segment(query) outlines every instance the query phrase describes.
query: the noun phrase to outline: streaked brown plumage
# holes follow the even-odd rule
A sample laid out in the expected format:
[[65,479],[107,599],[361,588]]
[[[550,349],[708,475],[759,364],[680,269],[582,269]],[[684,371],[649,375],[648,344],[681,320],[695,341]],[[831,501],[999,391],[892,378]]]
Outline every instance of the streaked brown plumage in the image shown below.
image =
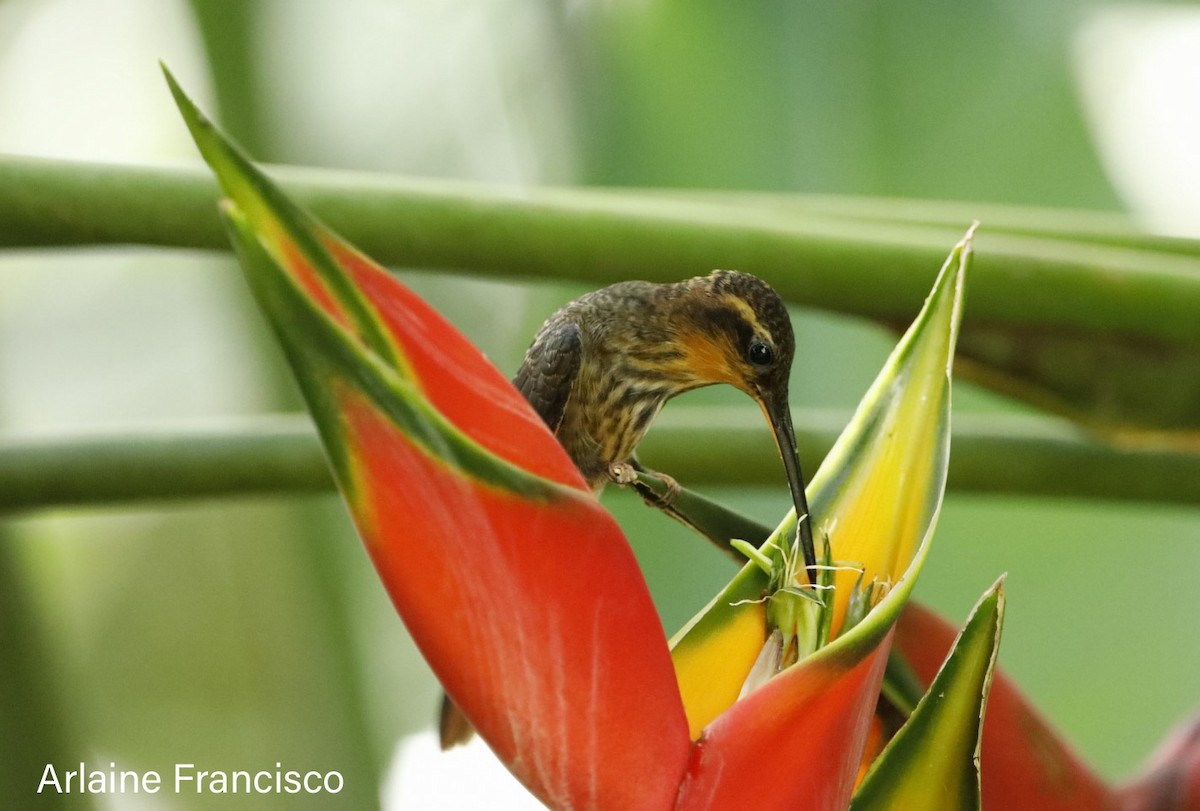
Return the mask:
[[[538,331],[513,382],[556,436],[596,493],[611,481],[627,485],[635,476],[635,449],[664,403],[675,395],[708,385],[727,383],[749,394],[763,408],[783,459],[798,516],[808,515],[788,404],[788,380],[794,352],[794,336],[788,313],[780,297],[767,283],[748,273],[720,269],[707,275],[667,285],[638,281],[622,282],[582,296],[556,311]],[[442,712],[442,744],[444,749],[469,738],[471,728],[448,700]],[[800,521],[800,539],[807,566],[816,564],[808,521]]]

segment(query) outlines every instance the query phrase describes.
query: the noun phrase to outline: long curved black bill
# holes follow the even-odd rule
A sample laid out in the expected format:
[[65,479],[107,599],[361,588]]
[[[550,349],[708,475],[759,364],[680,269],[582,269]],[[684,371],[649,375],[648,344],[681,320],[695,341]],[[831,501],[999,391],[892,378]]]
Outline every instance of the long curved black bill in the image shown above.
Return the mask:
[[815,584],[817,563],[811,528],[811,520],[805,492],[805,482],[800,464],[790,410],[786,397],[777,398],[764,395],[760,403],[771,427],[786,473],[797,517],[797,535],[801,546],[809,581]]

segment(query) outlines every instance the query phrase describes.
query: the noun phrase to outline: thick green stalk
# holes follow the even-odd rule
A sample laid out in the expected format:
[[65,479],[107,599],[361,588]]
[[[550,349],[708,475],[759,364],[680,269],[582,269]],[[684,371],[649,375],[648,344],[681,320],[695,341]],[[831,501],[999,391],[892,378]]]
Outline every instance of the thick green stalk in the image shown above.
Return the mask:
[[67,715],[57,695],[60,685],[43,642],[39,619],[29,602],[27,590],[7,528],[0,528],[0,652],[0,752],[0,796],[17,806],[53,809],[82,809],[94,807],[90,797],[78,794],[60,794],[49,788],[39,796],[37,790],[47,764],[54,764],[59,775],[76,765],[85,753],[72,740]]
[[[231,420],[210,426],[71,437],[0,437],[0,510],[11,513],[39,509],[163,499],[227,497],[333,489],[312,425],[304,415]],[[948,487],[961,492],[1195,504],[1200,502],[1200,457],[1184,453],[1123,451],[1093,442],[1066,424],[1034,418],[956,418]],[[745,408],[676,409],[663,416],[643,444],[643,459],[654,468],[687,472],[685,486],[740,483],[783,487],[783,473],[773,445],[757,413]],[[804,464],[811,470],[829,448],[846,419],[843,413],[797,411],[796,432]]]
[[240,494],[325,492],[333,487],[308,417],[252,417],[198,427],[182,427],[70,436],[0,437],[0,509],[112,503],[154,499],[223,497]]
[[[794,302],[883,319],[905,319],[919,306],[933,271],[968,223],[947,227],[787,211],[651,195],[573,190],[502,189],[461,183],[271,168],[286,190],[361,248],[388,264],[466,269],[488,275],[571,278],[599,284],[635,275],[654,280],[675,279],[717,267],[734,267],[764,275]],[[970,322],[1078,328],[1200,343],[1200,259],[1183,249],[1152,249],[1131,236],[1128,246],[990,231],[985,224],[976,241],[970,305]],[[215,213],[215,183],[198,168],[127,167],[10,157],[0,159],[0,247],[136,244],[225,249],[226,242]],[[1067,223],[1063,233],[1078,235],[1078,228]]]
[[871,221],[930,226],[952,229],[974,219],[980,220],[989,232],[1077,241],[1200,257],[1200,241],[1151,233],[1140,227],[1129,216],[1117,212],[902,198],[876,198],[850,195],[714,191],[689,192],[652,190],[645,193],[671,199],[690,199],[759,209],[781,215],[815,215]]

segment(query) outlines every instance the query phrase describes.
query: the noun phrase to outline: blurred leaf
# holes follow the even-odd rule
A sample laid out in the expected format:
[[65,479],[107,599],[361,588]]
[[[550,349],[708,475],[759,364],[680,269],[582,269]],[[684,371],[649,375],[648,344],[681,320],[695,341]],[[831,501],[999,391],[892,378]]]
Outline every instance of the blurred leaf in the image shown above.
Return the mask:
[[569,20],[576,92],[583,98],[581,134],[588,183],[820,191],[1111,207],[1116,202],[1098,162],[1073,88],[1068,59],[1071,35],[1079,17],[1076,10],[1029,0],[1002,5],[952,5],[925,0],[903,5],[758,3],[751,7],[662,0],[651,4],[596,5]]
[[[72,738],[72,725],[55,693],[59,680],[44,644],[39,621],[26,598],[26,591],[13,549],[11,534],[6,529],[0,532],[0,649],[4,652],[0,659],[0,768],[0,797],[31,797],[38,786],[47,764],[54,764],[61,779],[61,771],[84,755]],[[38,800],[38,808],[85,809],[93,806],[89,798],[78,793],[62,794],[48,789]]]
[[265,6],[261,3],[241,0],[188,0],[207,58],[207,62],[218,100],[220,118],[227,129],[245,148],[264,159],[278,159],[269,152],[276,122],[269,119],[263,102],[266,74],[261,53]]

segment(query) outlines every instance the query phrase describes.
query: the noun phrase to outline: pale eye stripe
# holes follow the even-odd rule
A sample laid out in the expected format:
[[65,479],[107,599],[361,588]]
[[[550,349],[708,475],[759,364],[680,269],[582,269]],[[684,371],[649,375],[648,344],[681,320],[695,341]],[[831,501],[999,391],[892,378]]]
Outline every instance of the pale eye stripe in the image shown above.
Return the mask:
[[746,323],[750,325],[755,335],[770,338],[770,332],[764,328],[753,309],[749,304],[740,298],[733,296],[727,296],[725,301],[735,310],[736,310]]

